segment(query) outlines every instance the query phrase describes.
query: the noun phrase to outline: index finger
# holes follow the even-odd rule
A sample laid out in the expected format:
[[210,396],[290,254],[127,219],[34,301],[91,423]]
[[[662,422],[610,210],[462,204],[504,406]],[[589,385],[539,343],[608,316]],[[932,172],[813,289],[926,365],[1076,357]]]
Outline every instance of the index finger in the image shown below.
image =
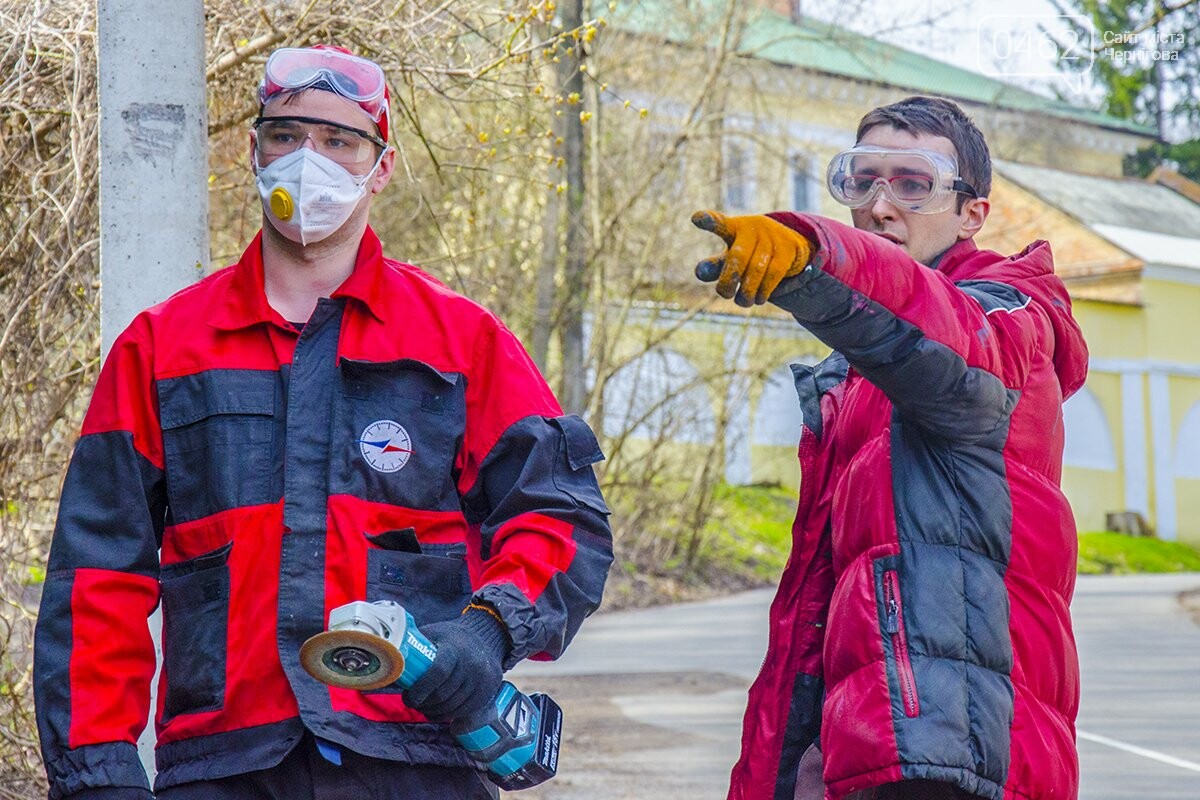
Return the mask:
[[703,230],[711,232],[721,237],[727,245],[733,245],[735,234],[726,216],[718,211],[708,210],[694,212],[690,219],[695,226]]

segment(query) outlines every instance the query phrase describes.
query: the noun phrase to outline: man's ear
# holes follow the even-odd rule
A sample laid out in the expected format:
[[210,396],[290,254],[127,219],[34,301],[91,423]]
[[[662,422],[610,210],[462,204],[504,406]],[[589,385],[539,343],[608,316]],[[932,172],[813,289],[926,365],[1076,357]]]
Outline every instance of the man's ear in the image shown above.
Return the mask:
[[371,194],[377,194],[383,190],[390,181],[395,167],[396,152],[394,147],[389,146],[382,156],[379,166],[375,173],[371,186]]
[[990,201],[987,197],[969,199],[965,204],[960,214],[962,221],[956,237],[960,240],[969,239],[975,236],[982,228],[990,211]]

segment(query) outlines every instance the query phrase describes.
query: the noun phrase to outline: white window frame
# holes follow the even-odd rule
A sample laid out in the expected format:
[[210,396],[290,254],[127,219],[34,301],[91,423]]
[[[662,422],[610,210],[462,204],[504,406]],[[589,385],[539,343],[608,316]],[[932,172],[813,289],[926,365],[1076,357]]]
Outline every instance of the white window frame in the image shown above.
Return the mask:
[[[789,151],[787,164],[788,174],[788,194],[787,201],[789,209],[799,212],[820,212],[820,193],[822,189],[822,181],[820,175],[821,168],[818,159],[807,151],[794,149]],[[796,182],[799,177],[797,168],[798,164],[803,164],[807,203],[801,204],[797,203],[796,190]]]
[[[755,169],[756,165],[754,142],[750,139],[742,136],[730,136],[725,141],[723,147],[723,162],[721,196],[723,208],[728,211],[751,211],[755,208],[757,190]],[[741,167],[735,176],[732,166],[735,162],[734,153],[740,154]],[[740,194],[741,198],[734,198],[735,191]],[[732,182],[737,178],[737,185]]]

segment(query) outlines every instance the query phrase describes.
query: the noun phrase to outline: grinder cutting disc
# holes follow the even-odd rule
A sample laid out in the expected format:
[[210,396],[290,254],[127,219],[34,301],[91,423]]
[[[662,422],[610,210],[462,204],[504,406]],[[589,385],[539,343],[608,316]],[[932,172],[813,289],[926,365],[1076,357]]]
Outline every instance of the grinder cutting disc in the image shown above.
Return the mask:
[[318,680],[332,686],[360,691],[378,689],[394,683],[403,672],[404,660],[399,650],[386,639],[369,632],[358,630],[335,630],[316,634],[305,642],[300,651],[301,664],[308,673]]

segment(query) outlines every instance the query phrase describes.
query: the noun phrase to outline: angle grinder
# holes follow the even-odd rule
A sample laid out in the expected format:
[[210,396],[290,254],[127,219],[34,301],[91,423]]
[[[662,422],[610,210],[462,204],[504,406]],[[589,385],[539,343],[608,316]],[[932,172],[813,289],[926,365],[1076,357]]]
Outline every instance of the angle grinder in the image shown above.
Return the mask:
[[[299,651],[302,665],[310,675],[328,685],[362,692],[396,684],[405,690],[421,677],[436,660],[437,647],[419,631],[411,615],[401,605],[390,601],[355,601],[332,610],[327,630],[308,639]],[[490,781],[509,791],[535,786],[555,776],[562,725],[562,711],[552,699],[542,694],[524,695],[505,680],[491,705],[472,717],[452,722],[451,733],[475,760],[486,766]]]

